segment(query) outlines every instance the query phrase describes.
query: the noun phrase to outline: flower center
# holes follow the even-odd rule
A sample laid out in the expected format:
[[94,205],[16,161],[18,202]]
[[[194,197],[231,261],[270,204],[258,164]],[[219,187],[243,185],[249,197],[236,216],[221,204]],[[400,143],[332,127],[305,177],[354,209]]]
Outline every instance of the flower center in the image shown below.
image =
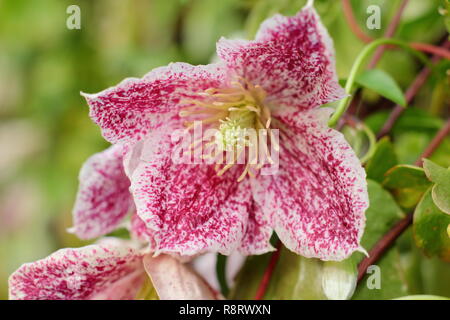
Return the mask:
[[[210,88],[198,94],[199,98],[185,101],[189,106],[180,111],[180,116],[190,118],[184,123],[188,129],[192,129],[196,123],[200,122],[208,127],[217,129],[215,136],[206,145],[214,144],[216,148],[214,154],[204,155],[204,158],[215,158],[218,153],[229,152],[233,153],[232,159],[227,159],[227,163],[221,168],[223,157],[216,161],[216,174],[221,175],[244,157],[246,166],[238,181],[243,180],[248,175],[253,176],[252,168],[260,169],[257,158],[260,154],[261,143],[258,133],[262,128],[264,132],[270,130],[271,117],[269,108],[263,104],[266,94],[260,85],[254,85],[242,78],[238,81],[232,82],[229,88]],[[205,144],[204,137],[191,145],[192,148]],[[248,154],[244,151],[252,149]],[[267,150],[266,156],[270,157]]]

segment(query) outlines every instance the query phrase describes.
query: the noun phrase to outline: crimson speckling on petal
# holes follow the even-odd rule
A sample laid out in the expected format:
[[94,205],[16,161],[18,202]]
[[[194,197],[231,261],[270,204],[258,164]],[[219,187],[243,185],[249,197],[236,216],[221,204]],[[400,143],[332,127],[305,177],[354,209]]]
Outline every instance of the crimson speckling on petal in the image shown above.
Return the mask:
[[[152,299],[158,298],[164,300],[182,299],[195,300],[212,300],[220,297],[205,281],[192,270],[174,258],[166,255],[154,257],[143,250],[139,250],[137,243],[113,238],[104,238],[97,244],[75,249],[70,248],[62,249],[41,260],[23,265],[10,276],[9,283],[9,298],[13,300],[119,300],[142,299],[140,291],[146,284],[146,278],[150,277],[152,285],[158,295]],[[171,279],[163,282],[162,279]]]
[[[80,190],[75,211],[74,231],[82,237],[94,237],[111,231],[132,207],[132,197],[137,215],[133,218],[134,233],[150,242],[153,252],[192,255],[207,252],[229,254],[236,250],[247,255],[262,254],[275,249],[268,242],[274,230],[286,247],[300,255],[328,260],[343,260],[359,249],[365,222],[364,212],[368,205],[365,173],[356,155],[340,133],[326,126],[332,109],[318,107],[346,96],[337,81],[332,41],[312,6],[308,5],[293,17],[277,15],[262,23],[254,41],[220,39],[216,45],[220,61],[214,64],[195,66],[184,63],[175,63],[153,70],[142,78],[130,78],[113,87],[96,94],[84,94],[90,107],[90,116],[101,128],[103,136],[118,149],[123,147],[124,153],[109,150],[95,156],[85,166],[81,175]],[[231,165],[174,163],[171,157],[176,146],[170,135],[176,130],[190,128],[199,120],[205,128],[216,128],[224,134],[223,146],[235,147],[234,132],[236,128],[279,130],[279,171],[272,175],[262,175],[257,167],[249,162]]]

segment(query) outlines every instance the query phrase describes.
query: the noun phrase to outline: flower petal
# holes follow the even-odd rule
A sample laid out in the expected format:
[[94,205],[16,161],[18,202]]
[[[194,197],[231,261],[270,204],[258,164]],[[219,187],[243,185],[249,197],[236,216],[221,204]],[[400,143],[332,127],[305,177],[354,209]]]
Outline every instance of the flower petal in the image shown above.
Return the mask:
[[214,292],[212,288],[202,278],[186,265],[183,264],[176,259],[167,255],[160,255],[156,257],[151,257],[150,255],[146,255],[143,260],[145,269],[150,277],[160,299],[163,300],[216,300],[220,298],[218,293]]
[[[136,250],[123,244],[110,242],[99,245],[92,245],[75,249],[62,249],[41,260],[23,265],[10,276],[9,283],[10,290],[9,295],[10,299],[29,300],[77,300],[97,298],[109,298],[113,299],[122,298],[131,299],[137,293],[121,279],[125,277],[136,285],[137,272],[142,271],[142,257]],[[122,289],[115,292],[107,291],[111,286]],[[135,289],[140,289],[138,285]]]
[[368,197],[364,171],[358,159],[341,133],[327,127],[327,121],[332,110],[328,108],[306,111],[294,122],[288,123],[290,129],[284,129],[280,135],[280,167],[278,173],[272,176],[258,176],[259,184],[254,184],[255,198],[270,217],[273,226],[279,237],[288,249],[309,258],[314,257],[324,260],[341,260],[347,257],[355,250],[361,250],[360,243],[365,223],[365,210],[368,206]]
[[136,205],[137,213],[147,226],[155,235],[155,240],[157,244],[157,252],[172,253],[178,253],[182,255],[193,255],[208,251],[218,251],[224,254],[228,254],[235,249],[241,241],[247,220],[249,207],[251,203],[251,191],[247,180],[237,183],[238,176],[242,173],[244,165],[236,165],[230,169],[222,176],[217,176],[214,166],[205,163],[197,164],[178,164],[173,161],[172,156],[175,144],[169,141],[170,137],[160,131],[152,135],[146,140],[141,157],[141,161],[133,172],[131,189]]
[[81,239],[91,239],[108,233],[116,229],[133,205],[132,197],[129,191],[130,182],[124,171],[123,160],[124,147],[116,145],[94,155],[86,161],[81,170],[79,178],[80,184],[78,193],[73,212],[74,226],[71,230]]
[[131,218],[131,226],[130,231],[132,239],[136,241],[145,242],[148,246],[148,250],[154,252],[157,248],[155,240],[155,233],[153,229],[148,228],[144,222],[137,214],[133,214]]
[[261,207],[253,201],[252,207],[249,212],[249,216],[245,233],[239,248],[239,252],[245,255],[257,255],[267,253],[275,250],[271,244],[270,245],[270,240],[273,230],[270,224]]
[[90,107],[90,115],[94,122],[101,127],[104,138],[112,143],[123,142],[135,142],[146,136],[151,129],[163,126],[165,121],[172,116],[183,106],[183,99],[193,98],[197,93],[211,87],[219,87],[226,75],[221,64],[217,64],[194,66],[184,63],[173,63],[167,66],[155,69],[140,79],[136,78],[130,78],[126,79],[116,86],[95,94],[84,94]]
[[293,113],[313,108],[326,103],[340,99],[345,96],[343,89],[338,84],[335,69],[335,59],[332,41],[313,7],[307,6],[295,16],[291,17],[277,15],[263,22],[254,41],[233,40],[221,39],[218,43],[218,55],[225,61],[229,68],[234,70],[237,74],[253,84],[262,86],[268,94],[266,102],[275,106],[283,106],[282,111]]

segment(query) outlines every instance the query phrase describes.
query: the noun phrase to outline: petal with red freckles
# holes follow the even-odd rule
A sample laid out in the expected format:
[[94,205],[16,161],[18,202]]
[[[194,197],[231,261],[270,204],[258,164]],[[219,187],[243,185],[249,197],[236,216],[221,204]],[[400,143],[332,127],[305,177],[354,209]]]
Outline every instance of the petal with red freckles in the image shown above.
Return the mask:
[[302,113],[301,116],[287,124],[280,134],[280,162],[278,174],[271,176],[258,176],[259,183],[254,186],[255,198],[270,217],[271,223],[279,237],[288,249],[309,258],[313,257],[325,260],[341,260],[347,258],[354,250],[361,250],[360,243],[365,223],[365,210],[368,206],[368,196],[364,170],[355,154],[340,132],[327,127],[327,122],[332,109],[323,108]]
[[239,252],[245,255],[257,255],[266,253],[275,250],[271,244],[270,245],[270,240],[273,230],[263,210],[257,203],[253,202],[252,206],[249,212],[249,216],[245,233],[239,248]]
[[73,211],[73,221],[74,225],[71,230],[82,239],[88,239],[97,237],[108,233],[116,229],[126,215],[131,210],[133,204],[131,195],[129,191],[130,182],[124,171],[123,162],[124,147],[118,145],[114,145],[106,150],[94,155],[86,161],[81,170],[79,176],[80,184],[78,193]]
[[[9,280],[9,298],[21,300],[77,300],[106,298],[113,299],[132,299],[140,287],[135,284],[139,284],[138,273],[143,274],[142,257],[136,250],[121,243],[110,242],[99,245],[92,245],[75,249],[61,249],[44,259],[34,262],[25,264],[12,274]],[[112,292],[111,287],[119,290]],[[128,284],[122,279],[129,279]]]
[[225,80],[225,73],[221,64],[217,64],[194,66],[184,63],[173,63],[167,66],[155,69],[140,79],[136,78],[126,79],[116,86],[95,94],[84,94],[90,107],[90,115],[93,121],[101,127],[103,136],[111,143],[124,142],[135,142],[146,136],[150,130],[164,126],[165,122],[176,114],[182,106],[186,104],[184,100],[192,98],[198,93],[212,87],[219,87]]
[[229,254],[241,243],[247,220],[251,195],[250,188],[245,180],[238,184],[237,180],[243,169],[240,165],[230,169],[223,177],[218,177],[212,166],[204,165],[171,164],[169,160],[161,164],[153,164],[143,163],[137,168],[133,177],[132,190],[136,204],[138,214],[150,229],[154,230],[155,238],[157,245],[157,252],[176,253],[183,255],[193,255],[209,251],[215,251],[225,254]]
[[144,242],[148,245],[148,249],[152,252],[156,250],[155,235],[153,230],[147,227],[143,220],[135,213],[131,218],[131,223],[130,232],[132,239],[137,241]]
[[183,264],[176,259],[167,255],[160,255],[156,257],[151,257],[150,255],[146,255],[143,260],[145,269],[152,281],[153,285],[156,290],[158,295],[161,300],[215,300],[220,298],[220,295],[211,288],[204,279],[203,279],[189,267]]
[[218,56],[225,61],[228,67],[236,72],[238,76],[242,77],[253,84],[262,86],[267,93],[266,103],[273,106],[273,112],[295,113],[316,107],[326,103],[340,99],[345,96],[343,89],[338,84],[335,69],[335,61],[333,43],[313,7],[307,6],[295,16],[291,17],[277,15],[263,22],[254,41],[234,40],[221,39],[218,43]]
[[243,236],[251,203],[251,192],[248,179],[238,183],[237,180],[244,169],[242,165],[235,165],[221,176],[217,176],[214,166],[203,163],[197,164],[175,163],[172,158],[172,154],[178,144],[171,142],[170,134],[171,130],[169,125],[167,132],[159,131],[152,135],[146,140],[140,162],[133,173],[131,189],[136,205],[137,213],[154,235],[157,246],[156,252],[173,253],[178,253],[182,255],[192,255],[209,251],[216,251],[227,254],[237,248]]

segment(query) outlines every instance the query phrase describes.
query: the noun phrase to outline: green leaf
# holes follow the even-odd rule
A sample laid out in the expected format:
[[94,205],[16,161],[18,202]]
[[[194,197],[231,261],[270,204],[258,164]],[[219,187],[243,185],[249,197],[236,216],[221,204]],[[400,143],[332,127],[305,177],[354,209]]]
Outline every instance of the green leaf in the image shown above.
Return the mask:
[[216,266],[216,276],[220,286],[220,290],[222,294],[226,297],[229,293],[229,290],[226,277],[226,272],[227,256],[222,255],[218,253],[217,255]]
[[[366,212],[366,226],[361,243],[366,250],[370,250],[381,237],[397,223],[400,219],[404,217],[404,214],[396,203],[391,194],[383,189],[381,185],[374,181],[368,179],[368,188],[370,205]],[[364,256],[360,253],[356,253],[362,258]]]
[[444,22],[447,30],[450,34],[450,1],[448,0],[444,0],[444,5],[441,7],[439,7],[439,12],[443,17],[444,15]]
[[375,152],[368,162],[366,168],[367,178],[376,181],[380,183],[384,180],[384,176],[387,171],[398,163],[397,157],[393,146],[388,137],[384,137],[377,143],[376,147]]
[[383,182],[383,186],[390,189],[407,188],[407,187],[416,188],[430,187],[430,183],[426,177],[425,173],[423,169],[419,167],[410,165],[397,165],[389,170],[386,174],[386,176]]
[[438,165],[431,161],[427,159],[424,159],[423,163],[423,167],[427,177],[433,182],[436,183],[450,183],[450,168],[447,169]]
[[383,182],[383,186],[387,189],[391,191],[398,203],[404,208],[410,209],[418,203],[423,194],[431,184],[427,178],[423,169],[412,165],[397,165],[386,172]]
[[[404,272],[397,247],[390,248],[377,263],[380,271],[380,288],[371,288],[367,285],[369,284],[367,276],[358,286],[353,297],[354,300],[380,300],[391,299],[410,294],[407,282],[404,276]],[[373,275],[368,274],[369,277]]]
[[445,213],[450,214],[450,168],[445,168],[438,165],[427,159],[425,159],[423,164],[425,172],[427,176],[431,181],[435,183],[432,189],[432,197],[437,207]]
[[356,82],[360,85],[364,87],[372,90],[376,92],[386,98],[402,106],[406,107],[406,100],[399,86],[391,76],[385,72],[379,69],[371,69],[373,70],[368,70],[362,73],[357,77]]
[[450,285],[449,287],[450,279],[449,264],[443,261],[436,257],[432,258],[422,259],[421,264],[421,270],[423,281],[423,290],[419,293],[423,293],[435,295],[446,296],[450,297]]
[[431,195],[431,188],[429,188],[417,206],[414,215],[414,220],[413,224],[414,238],[417,246],[428,256],[436,256],[445,261],[450,262],[450,238],[447,232],[448,225],[450,224],[450,215],[448,215],[443,212],[435,205]]
[[429,134],[421,131],[417,128],[415,132],[411,131],[394,135],[394,145],[399,159],[399,163],[410,164],[415,162],[429,144],[432,138],[433,137]]
[[[368,180],[368,188],[370,205],[366,212],[366,226],[361,243],[366,250],[370,250],[382,236],[392,228],[398,221],[404,217],[404,214],[395,201],[390,193],[384,189],[381,185],[374,181]],[[358,286],[352,299],[358,300],[361,299],[391,299],[400,296],[409,294],[407,281],[403,276],[403,272],[397,247],[393,247],[387,251],[385,255],[379,260],[377,264],[380,268],[381,274],[381,289],[370,289],[367,285],[368,277],[364,278]],[[364,256],[360,253],[355,253],[352,257],[356,264],[360,262]]]

